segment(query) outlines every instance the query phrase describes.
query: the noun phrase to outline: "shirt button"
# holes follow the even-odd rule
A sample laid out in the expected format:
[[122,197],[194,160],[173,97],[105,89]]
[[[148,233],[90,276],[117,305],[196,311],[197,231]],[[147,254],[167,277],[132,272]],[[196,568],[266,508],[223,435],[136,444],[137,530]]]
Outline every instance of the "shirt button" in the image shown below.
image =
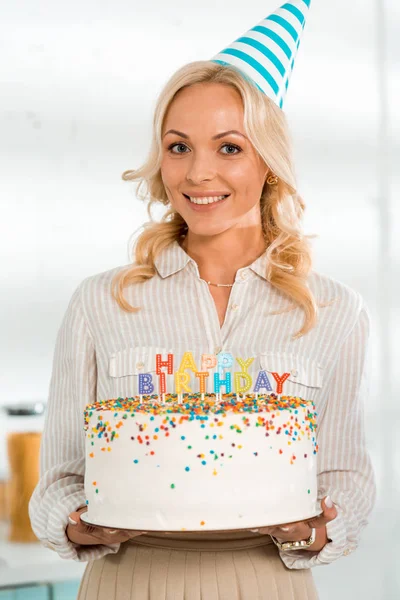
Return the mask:
[[241,274],[241,278],[244,280],[248,277],[248,273],[247,271],[243,271]]
[[346,550],[345,549],[343,553],[346,557],[347,556],[351,553],[351,549],[347,549]]
[[239,307],[237,303],[236,305],[235,303],[231,305],[231,309],[232,311],[236,311]]
[[216,355],[220,353],[222,348],[220,346],[216,346],[214,350],[214,354]]
[[292,369],[291,374],[293,377],[297,377],[298,375],[298,370],[296,369]]
[[144,367],[144,363],[142,362],[138,362],[136,365],[137,368],[139,369],[143,369]]

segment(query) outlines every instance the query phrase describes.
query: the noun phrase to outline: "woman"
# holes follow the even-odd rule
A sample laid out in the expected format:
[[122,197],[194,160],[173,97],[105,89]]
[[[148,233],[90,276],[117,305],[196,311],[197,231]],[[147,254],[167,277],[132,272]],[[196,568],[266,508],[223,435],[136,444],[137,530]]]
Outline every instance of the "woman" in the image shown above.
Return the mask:
[[[168,82],[155,109],[153,146],[146,164],[138,171],[124,172],[123,179],[147,181],[150,198],[149,208],[160,201],[168,209],[160,223],[150,222],[137,240],[134,263],[86,278],[74,292],[57,339],[41,458],[42,476],[30,503],[31,524],[40,540],[66,558],[89,562],[80,587],[79,600],[198,599],[216,600],[317,599],[310,567],[329,563],[354,551],[375,499],[375,480],[364,439],[363,402],[370,318],[362,296],[344,284],[312,270],[310,245],[300,226],[305,205],[297,193],[286,121],[281,108],[231,65],[202,61],[183,66]],[[79,517],[85,509],[83,409],[97,399],[131,395],[133,376],[109,376],[108,357],[127,348],[134,351],[145,346],[203,351],[206,347],[217,353],[224,349],[260,356],[266,351],[280,357],[294,357],[302,367],[296,394],[314,398],[318,413],[318,488],[324,514],[311,520],[238,533],[143,533],[88,527]],[[322,384],[316,384],[311,375],[315,367],[323,371]],[[295,541],[303,541],[306,547],[296,548]],[[289,540],[289,550],[279,544]]]

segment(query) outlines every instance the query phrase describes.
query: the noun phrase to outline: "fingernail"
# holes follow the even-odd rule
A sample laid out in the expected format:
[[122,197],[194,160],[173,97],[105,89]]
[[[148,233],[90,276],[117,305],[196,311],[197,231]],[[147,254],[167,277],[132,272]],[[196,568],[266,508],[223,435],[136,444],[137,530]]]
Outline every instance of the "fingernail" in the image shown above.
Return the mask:
[[329,495],[325,498],[325,504],[328,508],[332,508],[333,507],[333,503]]
[[290,527],[280,527],[280,530],[287,532],[290,531]]
[[258,530],[260,529],[251,529],[250,531],[255,533],[260,531]]
[[118,531],[115,529],[113,530],[108,530],[108,533],[110,534],[114,534]]
[[77,521],[75,521],[70,517],[68,517],[69,523],[72,525],[76,525],[77,523]]

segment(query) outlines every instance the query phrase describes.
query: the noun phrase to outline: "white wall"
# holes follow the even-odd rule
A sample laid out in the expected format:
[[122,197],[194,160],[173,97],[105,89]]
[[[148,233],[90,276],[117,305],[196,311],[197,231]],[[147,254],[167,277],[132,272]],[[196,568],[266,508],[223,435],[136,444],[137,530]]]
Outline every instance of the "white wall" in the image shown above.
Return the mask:
[[[244,6],[239,0],[224,1],[205,0],[195,5],[182,0],[149,2],[74,0],[65,3],[20,1],[3,8],[0,28],[1,60],[0,117],[1,278],[0,315],[1,339],[0,404],[46,399],[56,334],[73,289],[84,277],[128,262],[128,238],[146,219],[145,207],[135,198],[134,187],[121,181],[121,171],[139,166],[147,153],[155,98],[162,85],[177,68],[190,61],[209,58],[276,8],[278,1],[254,0]],[[306,232],[320,235],[314,242],[315,268],[347,283],[363,294],[373,313],[373,349],[374,369],[371,396],[366,400],[367,432],[379,484],[379,502],[357,553],[330,566],[314,570],[322,600],[354,598],[354,590],[368,600],[397,598],[400,588],[392,551],[384,549],[385,541],[400,548],[396,533],[399,482],[399,443],[395,441],[399,416],[397,397],[400,385],[396,362],[399,358],[398,336],[400,319],[397,305],[400,246],[398,232],[400,209],[395,200],[400,188],[400,179],[395,170],[399,158],[400,118],[396,110],[399,98],[400,8],[396,0],[386,0],[390,137],[390,154],[379,164],[380,97],[377,81],[377,2],[370,0],[337,0],[330,2],[314,0],[285,107],[294,138],[299,186],[307,205]],[[381,222],[384,201],[379,169],[387,171],[390,204],[388,225]],[[389,271],[382,280],[384,239],[389,243]],[[389,357],[388,379],[384,381],[381,365],[383,355]],[[8,469],[0,444],[0,472]],[[390,297],[392,314],[382,300]],[[385,326],[392,336],[384,340]]]

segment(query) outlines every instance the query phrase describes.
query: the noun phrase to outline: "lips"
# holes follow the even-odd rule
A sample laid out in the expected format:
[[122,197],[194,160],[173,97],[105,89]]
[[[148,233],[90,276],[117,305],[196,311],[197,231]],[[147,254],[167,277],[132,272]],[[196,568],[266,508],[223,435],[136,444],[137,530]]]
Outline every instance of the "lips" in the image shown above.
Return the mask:
[[204,204],[202,203],[193,203],[190,199],[186,194],[182,193],[185,198],[189,204],[190,208],[196,212],[207,212],[215,210],[222,204],[226,202],[230,195],[223,199],[209,203]]

